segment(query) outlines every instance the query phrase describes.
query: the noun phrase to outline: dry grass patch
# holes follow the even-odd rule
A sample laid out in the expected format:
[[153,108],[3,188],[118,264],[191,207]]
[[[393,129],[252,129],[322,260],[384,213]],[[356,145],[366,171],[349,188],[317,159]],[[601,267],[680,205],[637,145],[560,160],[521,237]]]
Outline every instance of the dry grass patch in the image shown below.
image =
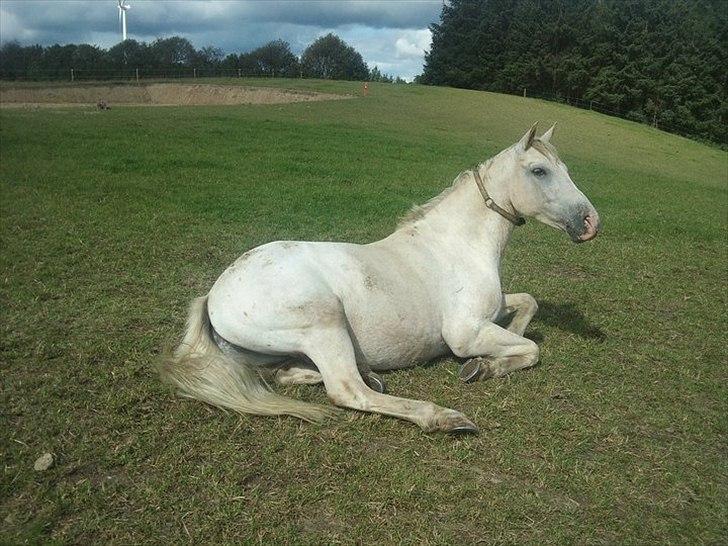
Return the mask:
[[250,87],[234,85],[182,84],[155,83],[150,84],[100,85],[79,85],[40,87],[7,87],[0,90],[0,103],[1,107],[68,106],[84,106],[96,104],[102,101],[109,105],[154,105],[158,106],[201,105],[277,104],[353,98],[347,95],[287,90],[283,89]]

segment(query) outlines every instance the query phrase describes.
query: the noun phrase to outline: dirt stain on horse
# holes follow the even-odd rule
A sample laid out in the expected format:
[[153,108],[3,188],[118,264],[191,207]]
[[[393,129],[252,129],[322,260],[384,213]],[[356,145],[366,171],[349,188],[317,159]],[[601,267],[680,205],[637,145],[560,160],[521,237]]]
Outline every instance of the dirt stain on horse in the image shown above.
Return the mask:
[[364,287],[370,291],[373,291],[377,289],[377,284],[376,280],[373,276],[369,275],[367,275],[364,279]]
[[260,251],[260,247],[256,247],[246,252],[241,256],[240,257],[238,261],[243,261],[248,260],[253,256]]

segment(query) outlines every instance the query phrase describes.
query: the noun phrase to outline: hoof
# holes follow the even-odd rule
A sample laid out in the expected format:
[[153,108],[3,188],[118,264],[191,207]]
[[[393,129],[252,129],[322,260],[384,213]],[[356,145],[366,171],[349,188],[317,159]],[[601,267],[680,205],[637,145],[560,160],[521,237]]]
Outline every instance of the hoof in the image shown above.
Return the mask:
[[438,429],[444,432],[455,434],[477,434],[479,431],[478,427],[462,414],[454,410],[450,410],[439,420]]
[[466,383],[471,383],[483,379],[491,378],[493,375],[489,362],[485,359],[481,357],[476,357],[468,360],[461,366],[459,373],[459,378]]
[[461,435],[472,434],[476,435],[479,434],[479,428],[471,422],[466,425],[463,425],[452,429],[446,432],[455,435]]
[[470,359],[463,364],[460,369],[459,373],[459,377],[462,381],[466,383],[470,383],[475,381],[479,378],[481,370],[481,363],[479,359]]
[[387,386],[383,378],[374,372],[370,372],[363,376],[365,383],[373,390],[382,394],[385,394],[387,391]]

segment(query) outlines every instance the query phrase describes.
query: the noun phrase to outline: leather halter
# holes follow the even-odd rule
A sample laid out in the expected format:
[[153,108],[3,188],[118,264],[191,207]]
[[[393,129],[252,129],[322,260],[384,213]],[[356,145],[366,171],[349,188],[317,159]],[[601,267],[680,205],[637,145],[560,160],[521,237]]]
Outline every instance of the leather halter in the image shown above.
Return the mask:
[[477,167],[472,171],[479,190],[484,200],[487,207],[500,215],[516,226],[523,226],[526,222],[525,218],[512,213],[499,206],[489,195],[486,189]]

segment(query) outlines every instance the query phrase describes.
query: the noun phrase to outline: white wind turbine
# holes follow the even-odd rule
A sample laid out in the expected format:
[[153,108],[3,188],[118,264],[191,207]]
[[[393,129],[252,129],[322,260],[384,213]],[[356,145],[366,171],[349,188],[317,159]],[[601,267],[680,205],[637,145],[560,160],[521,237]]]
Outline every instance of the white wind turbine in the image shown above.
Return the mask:
[[121,25],[122,33],[122,41],[125,41],[127,38],[127,25],[126,12],[130,9],[131,5],[125,4],[125,0],[118,0],[119,20]]

